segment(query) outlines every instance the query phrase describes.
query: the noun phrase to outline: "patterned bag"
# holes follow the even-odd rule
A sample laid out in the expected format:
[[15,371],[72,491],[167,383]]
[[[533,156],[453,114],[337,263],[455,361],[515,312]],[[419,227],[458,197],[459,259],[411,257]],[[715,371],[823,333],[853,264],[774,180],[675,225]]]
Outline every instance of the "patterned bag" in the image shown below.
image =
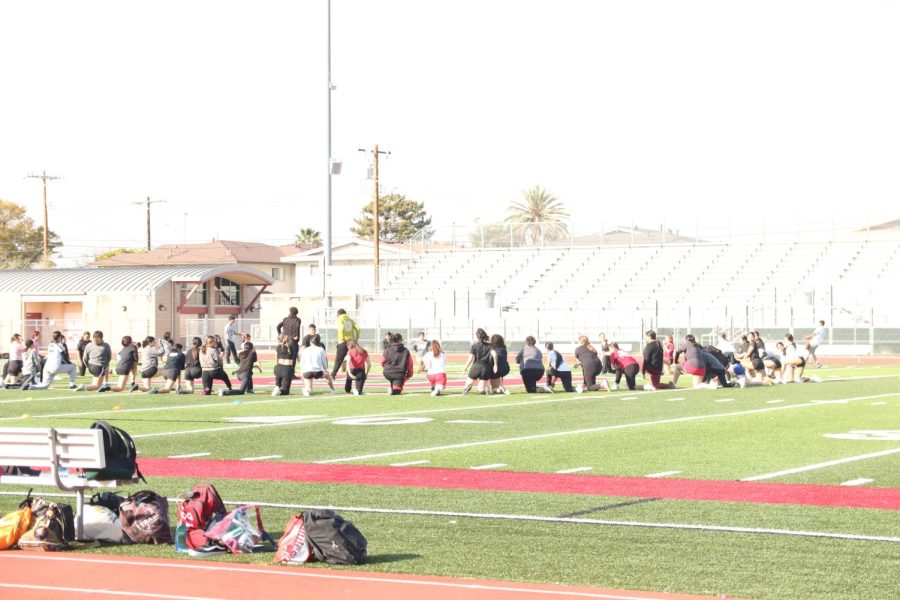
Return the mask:
[[60,505],[43,501],[40,497],[31,501],[31,509],[36,516],[33,527],[24,533],[18,540],[18,547],[22,550],[49,551],[68,550],[66,520]]
[[169,523],[168,510],[168,500],[149,490],[143,490],[131,495],[119,506],[119,517],[123,533],[131,542],[141,544],[169,544],[173,542]]

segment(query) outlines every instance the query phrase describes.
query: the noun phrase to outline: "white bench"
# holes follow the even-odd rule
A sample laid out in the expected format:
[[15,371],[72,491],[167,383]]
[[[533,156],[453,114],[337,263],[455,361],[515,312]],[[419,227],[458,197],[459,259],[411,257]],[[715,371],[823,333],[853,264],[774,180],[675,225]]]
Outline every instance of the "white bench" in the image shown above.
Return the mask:
[[50,472],[43,472],[38,475],[0,475],[0,484],[13,484],[37,486],[55,486],[63,490],[76,492],[75,539],[81,539],[83,532],[84,489],[113,488],[126,484],[138,483],[138,479],[103,481],[88,479],[81,475],[67,473],[61,474],[59,469],[101,469],[106,467],[102,431],[98,429],[11,428],[0,428],[0,465],[39,468],[49,468]]

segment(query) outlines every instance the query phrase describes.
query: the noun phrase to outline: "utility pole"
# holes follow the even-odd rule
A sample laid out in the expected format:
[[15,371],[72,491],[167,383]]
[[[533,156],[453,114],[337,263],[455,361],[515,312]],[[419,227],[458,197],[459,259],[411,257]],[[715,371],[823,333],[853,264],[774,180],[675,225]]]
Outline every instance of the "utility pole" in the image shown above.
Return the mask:
[[[379,215],[379,202],[380,198],[379,181],[379,155],[390,155],[390,151],[381,151],[376,143],[372,152],[373,158],[373,177],[374,181],[373,204],[373,230],[374,252],[374,288],[376,292],[380,286],[380,256],[379,252],[380,238]],[[368,152],[367,150],[360,148],[359,151]]]
[[41,175],[28,174],[26,178],[42,179],[43,191],[43,246],[42,269],[49,269],[50,262],[48,219],[47,188],[47,181],[61,179],[59,176],[47,176],[45,169]]
[[132,204],[138,205],[145,204],[146,206],[146,219],[147,241],[147,251],[151,251],[151,204],[160,203],[165,203],[165,200],[153,200],[148,196],[145,202],[136,202]]

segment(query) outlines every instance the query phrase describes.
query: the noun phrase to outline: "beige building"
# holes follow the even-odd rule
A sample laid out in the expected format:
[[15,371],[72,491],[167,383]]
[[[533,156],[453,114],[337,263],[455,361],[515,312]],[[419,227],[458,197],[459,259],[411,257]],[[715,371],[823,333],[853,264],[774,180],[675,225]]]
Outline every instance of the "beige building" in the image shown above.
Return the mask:
[[86,330],[101,330],[115,349],[121,336],[128,334],[137,339],[149,335],[160,336],[167,330],[177,339],[184,339],[189,333],[187,325],[189,320],[225,318],[229,315],[257,320],[261,295],[275,282],[265,271],[242,265],[198,265],[194,266],[156,266],[0,271],[0,345],[7,343],[14,332],[29,336],[33,330],[41,330],[41,344],[47,346],[51,330],[61,330],[71,342]]
[[208,243],[190,244],[166,244],[146,252],[122,253],[94,263],[95,267],[150,266],[214,266],[239,265],[259,270],[268,275],[273,282],[267,291],[273,293],[293,293],[296,286],[294,264],[282,262],[282,258],[306,250],[309,246],[298,247],[293,245],[277,246],[254,242],[217,240]]

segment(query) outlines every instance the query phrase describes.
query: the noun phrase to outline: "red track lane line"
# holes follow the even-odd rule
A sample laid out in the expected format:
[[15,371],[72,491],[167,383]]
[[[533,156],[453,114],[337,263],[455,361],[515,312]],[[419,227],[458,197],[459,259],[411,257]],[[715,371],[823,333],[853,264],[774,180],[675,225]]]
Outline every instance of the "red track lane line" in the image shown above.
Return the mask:
[[773,504],[787,504],[900,510],[900,489],[890,488],[828,486],[821,485],[682,479],[672,478],[668,479],[537,473],[504,471],[479,471],[455,469],[345,465],[326,465],[279,462],[253,463],[227,460],[142,458],[139,465],[146,476],[196,478],[198,473],[209,479],[263,480],[429,488],[589,495]]
[[199,562],[188,560],[79,555],[75,556],[36,554],[14,551],[0,555],[0,595],[20,598],[68,598],[78,590],[79,597],[96,598],[125,597],[239,600],[273,594],[285,597],[320,597],[332,600],[358,600],[362,598],[379,597],[397,600],[507,600],[527,598],[580,598],[634,600],[692,600],[710,597],[595,588],[361,572],[304,567],[282,567]]

